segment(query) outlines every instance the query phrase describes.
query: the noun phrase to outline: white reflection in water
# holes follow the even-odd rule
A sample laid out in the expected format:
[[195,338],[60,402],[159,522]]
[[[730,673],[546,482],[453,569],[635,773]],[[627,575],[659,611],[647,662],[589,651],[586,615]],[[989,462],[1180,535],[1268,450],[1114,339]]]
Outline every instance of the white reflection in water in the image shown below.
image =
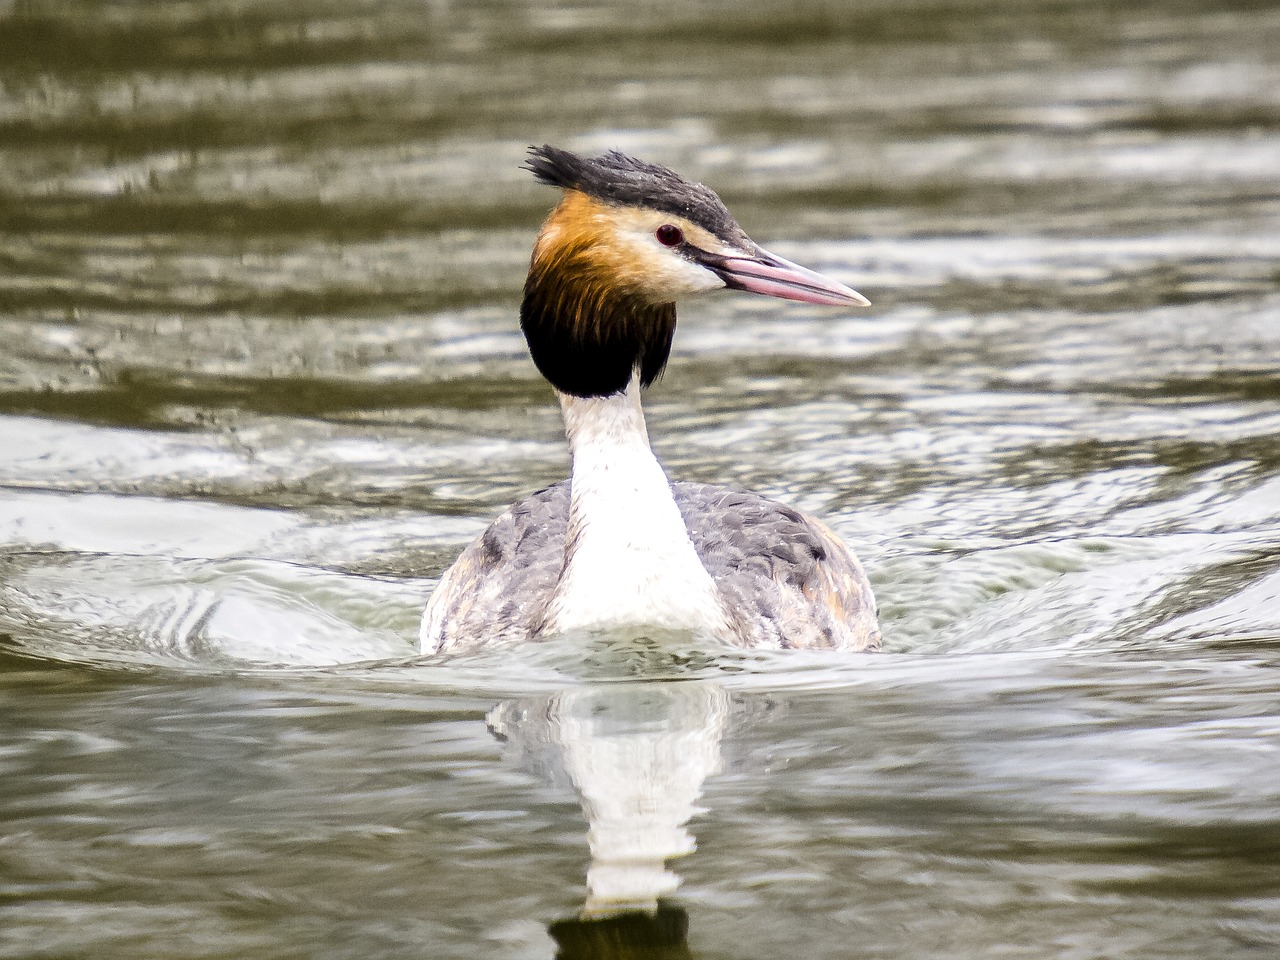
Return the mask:
[[728,714],[728,693],[713,683],[614,684],[565,690],[548,696],[504,702],[489,713],[488,724],[526,763],[555,778],[566,774],[579,796],[587,823],[591,856],[583,917],[598,918],[631,911],[657,911],[659,898],[675,890],[680,880],[665,867],[666,861],[692,852],[697,845],[685,825],[699,810],[697,804],[705,779],[721,769],[720,745]]

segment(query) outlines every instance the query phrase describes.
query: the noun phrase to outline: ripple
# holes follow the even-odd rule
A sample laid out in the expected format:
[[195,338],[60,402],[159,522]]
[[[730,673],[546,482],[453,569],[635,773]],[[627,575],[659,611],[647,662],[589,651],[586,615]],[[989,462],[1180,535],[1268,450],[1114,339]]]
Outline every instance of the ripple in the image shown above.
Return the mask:
[[[1122,955],[1157,960],[1275,954],[1280,454],[1277,139],[1280,134],[1280,18],[1273,4],[895,3],[580,4],[337,2],[0,4],[0,547],[1,955],[84,952],[135,958],[222,953],[450,957],[551,955],[553,938],[613,931],[580,918],[585,873],[592,908],[639,875],[662,883],[661,920],[711,954],[866,956]],[[727,295],[684,304],[674,355],[647,407],[657,449],[673,476],[756,488],[824,516],[863,556],[881,602],[887,650],[877,656],[729,651],[694,638],[571,639],[434,661],[415,656],[417,621],[436,576],[506,503],[566,473],[559,411],[527,358],[515,318],[530,241],[553,198],[518,168],[528,141],[631,150],[712,184],[760,243],[862,288],[875,305],[857,314]],[[686,854],[632,873],[598,850]]]

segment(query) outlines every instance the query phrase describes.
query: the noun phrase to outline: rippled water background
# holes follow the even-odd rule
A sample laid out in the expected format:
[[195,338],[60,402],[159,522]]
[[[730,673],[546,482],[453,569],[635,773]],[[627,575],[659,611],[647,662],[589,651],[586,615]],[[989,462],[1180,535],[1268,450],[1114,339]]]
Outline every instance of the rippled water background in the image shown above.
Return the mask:
[[[1280,948],[1280,9],[1270,2],[649,3],[387,2],[28,2],[0,4],[0,957],[610,957],[629,936],[653,957],[1273,958]],[[514,316],[532,235],[555,197],[518,169],[527,143],[547,141],[587,151],[619,146],[714,185],[757,241],[857,286],[875,305],[860,314],[726,295],[684,305],[673,363],[648,403],[656,448],[673,475],[765,491],[826,517],[863,555],[881,600],[887,652],[865,658],[557,649],[436,664],[413,661],[416,622],[436,575],[503,505],[567,472],[558,412],[526,357]],[[619,882],[664,902],[653,922],[609,927],[576,919]]]

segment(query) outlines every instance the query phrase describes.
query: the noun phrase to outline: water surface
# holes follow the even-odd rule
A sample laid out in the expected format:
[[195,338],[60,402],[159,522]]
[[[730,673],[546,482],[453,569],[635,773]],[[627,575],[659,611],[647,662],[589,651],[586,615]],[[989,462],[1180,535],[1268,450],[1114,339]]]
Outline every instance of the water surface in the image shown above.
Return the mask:
[[[1280,948],[1280,18],[1272,3],[886,3],[540,4],[293,1],[289,3],[0,2],[0,957],[603,957],[629,937],[647,957],[1272,958]],[[563,646],[433,664],[413,658],[418,616],[439,572],[506,503],[566,474],[559,413],[528,359],[514,319],[530,243],[554,196],[518,168],[530,142],[633,151],[713,185],[756,241],[866,292],[874,307],[859,314],[727,294],[684,304],[672,364],[647,401],[655,446],[673,476],[753,488],[823,516],[862,554],[880,599],[887,651],[875,657]]]

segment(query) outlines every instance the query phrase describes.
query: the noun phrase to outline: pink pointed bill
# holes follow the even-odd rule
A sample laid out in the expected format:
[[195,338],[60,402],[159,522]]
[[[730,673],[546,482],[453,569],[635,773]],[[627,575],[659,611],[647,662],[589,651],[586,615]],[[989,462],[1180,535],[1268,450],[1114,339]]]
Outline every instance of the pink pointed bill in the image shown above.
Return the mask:
[[725,282],[727,287],[767,296],[814,304],[838,306],[867,306],[870,302],[858,292],[847,286],[797,264],[761,250],[759,257],[717,257],[712,268]]

